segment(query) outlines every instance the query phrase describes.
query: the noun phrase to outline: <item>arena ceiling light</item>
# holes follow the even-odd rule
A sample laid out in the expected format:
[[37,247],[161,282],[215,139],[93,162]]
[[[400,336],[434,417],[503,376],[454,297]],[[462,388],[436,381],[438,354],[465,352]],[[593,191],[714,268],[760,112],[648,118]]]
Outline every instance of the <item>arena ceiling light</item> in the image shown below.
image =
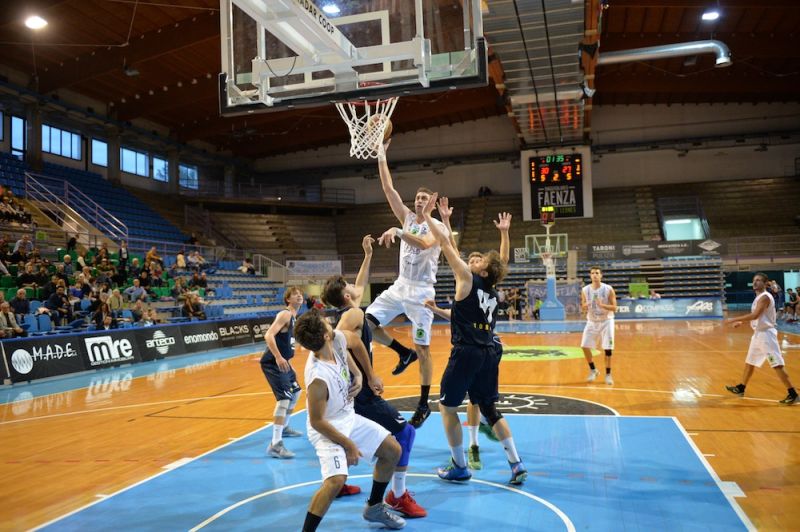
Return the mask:
[[332,3],[328,3],[322,7],[322,10],[326,13],[330,15],[336,15],[340,13],[340,9],[336,4]]
[[36,15],[32,15],[27,17],[25,21],[25,26],[31,29],[35,30],[39,30],[47,26],[48,22],[40,16]]
[[701,17],[703,21],[707,21],[708,22],[717,20],[720,16],[720,12],[716,9],[708,9],[703,13]]

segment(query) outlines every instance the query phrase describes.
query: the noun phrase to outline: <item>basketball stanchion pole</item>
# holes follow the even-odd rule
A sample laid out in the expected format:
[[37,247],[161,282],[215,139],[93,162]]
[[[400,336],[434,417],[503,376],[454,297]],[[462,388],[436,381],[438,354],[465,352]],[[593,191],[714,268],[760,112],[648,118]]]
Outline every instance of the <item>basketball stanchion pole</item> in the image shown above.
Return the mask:
[[560,321],[564,320],[566,315],[564,305],[557,299],[557,286],[555,264],[555,259],[551,245],[550,234],[550,229],[555,223],[555,210],[553,206],[543,206],[540,208],[541,224],[546,230],[546,238],[543,252],[540,254],[546,271],[546,296],[540,309],[540,319],[543,321]]

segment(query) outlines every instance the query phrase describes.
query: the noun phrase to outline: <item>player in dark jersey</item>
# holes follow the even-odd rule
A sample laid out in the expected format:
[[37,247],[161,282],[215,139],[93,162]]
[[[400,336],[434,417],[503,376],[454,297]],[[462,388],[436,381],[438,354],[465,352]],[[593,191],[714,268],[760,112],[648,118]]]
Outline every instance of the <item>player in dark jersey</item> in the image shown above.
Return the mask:
[[275,458],[286,459],[294,457],[294,453],[287,449],[283,442],[283,437],[297,437],[303,434],[288,427],[288,419],[299,398],[301,389],[296,380],[296,374],[289,361],[293,358],[295,344],[293,334],[294,323],[298,310],[303,303],[303,293],[298,287],[289,287],[284,294],[284,301],[287,305],[286,309],[278,313],[270,327],[264,335],[267,347],[260,361],[261,367],[276,399],[276,405],[274,413],[272,441],[267,450],[268,455]]
[[372,333],[360,305],[368,279],[374,239],[369,234],[361,241],[365,256],[354,284],[350,284],[341,276],[334,276],[328,279],[322,291],[322,298],[325,303],[336,308],[334,325],[336,330],[359,336],[362,343],[350,351],[354,360],[368,385],[363,387],[354,400],[355,413],[377,423],[393,435],[402,448],[402,454],[392,477],[392,488],[386,496],[385,502],[395,510],[413,518],[426,516],[427,512],[419,506],[406,488],[405,482],[410,453],[415,437],[415,428],[392,406],[381,397],[383,385],[379,377],[373,372],[371,347],[372,341]]
[[[451,341],[453,346],[440,386],[440,411],[451,452],[451,463],[439,469],[438,474],[443,480],[463,481],[471,479],[463,448],[463,435],[457,411],[465,396],[469,394],[471,402],[476,403],[503,444],[512,472],[510,483],[521,484],[527,477],[527,472],[517,452],[508,423],[496,409],[495,405],[497,388],[494,337],[497,309],[497,294],[494,285],[505,277],[507,267],[499,253],[492,251],[475,258],[468,264],[463,261],[444,233],[434,226],[430,229],[439,242],[455,277],[456,289],[451,315]],[[437,198],[434,192],[423,215],[429,219]]]

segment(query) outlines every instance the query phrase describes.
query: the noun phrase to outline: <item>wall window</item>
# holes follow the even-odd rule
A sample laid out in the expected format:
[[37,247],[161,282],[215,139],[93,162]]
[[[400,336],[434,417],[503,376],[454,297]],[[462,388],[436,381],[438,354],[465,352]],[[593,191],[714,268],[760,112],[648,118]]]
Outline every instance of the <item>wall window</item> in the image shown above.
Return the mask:
[[184,188],[194,189],[195,190],[199,189],[198,174],[197,167],[181,164],[179,167],[179,185]]
[[165,182],[169,181],[168,163],[166,160],[153,156],[153,178],[158,181]]
[[11,119],[11,154],[17,156],[20,158],[24,158],[25,152],[27,145],[26,122],[23,118],[12,116]]
[[121,148],[121,169],[125,172],[145,177],[149,177],[148,158],[148,154],[125,148]]
[[0,140],[1,142],[4,138],[4,128],[5,124],[4,119],[4,115],[1,111],[0,114]]
[[41,133],[42,151],[69,158],[76,160],[81,160],[82,156],[81,151],[81,142],[80,135],[43,124]]
[[95,139],[92,139],[91,146],[91,161],[94,165],[106,167],[108,166],[108,146],[106,142]]

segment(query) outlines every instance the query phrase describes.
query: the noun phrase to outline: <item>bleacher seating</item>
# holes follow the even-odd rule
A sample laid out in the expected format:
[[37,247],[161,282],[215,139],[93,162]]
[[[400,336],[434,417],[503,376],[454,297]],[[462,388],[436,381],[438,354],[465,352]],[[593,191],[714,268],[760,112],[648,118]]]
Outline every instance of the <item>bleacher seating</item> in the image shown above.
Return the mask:
[[20,197],[24,197],[24,174],[26,170],[26,165],[24,161],[5,152],[0,152],[0,184],[7,186],[11,189],[15,196]]

